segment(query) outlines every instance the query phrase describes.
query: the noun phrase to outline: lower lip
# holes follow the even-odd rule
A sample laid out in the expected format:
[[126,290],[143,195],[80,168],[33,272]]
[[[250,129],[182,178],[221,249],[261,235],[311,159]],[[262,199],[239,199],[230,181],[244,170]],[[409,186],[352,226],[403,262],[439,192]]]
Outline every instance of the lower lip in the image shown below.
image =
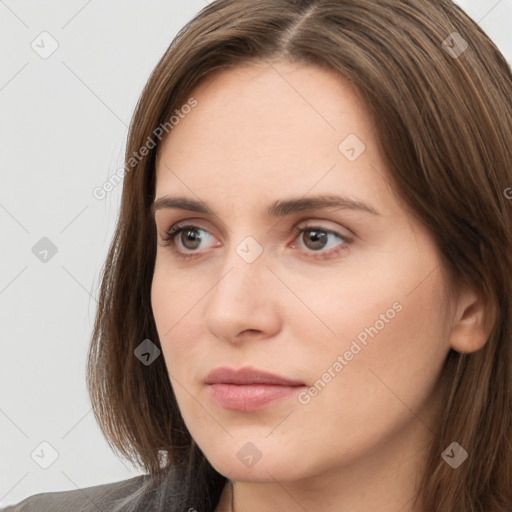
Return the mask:
[[304,386],[263,385],[263,384],[246,385],[224,384],[209,384],[208,386],[211,398],[215,402],[226,409],[239,411],[248,412],[264,409],[273,402],[295,396]]

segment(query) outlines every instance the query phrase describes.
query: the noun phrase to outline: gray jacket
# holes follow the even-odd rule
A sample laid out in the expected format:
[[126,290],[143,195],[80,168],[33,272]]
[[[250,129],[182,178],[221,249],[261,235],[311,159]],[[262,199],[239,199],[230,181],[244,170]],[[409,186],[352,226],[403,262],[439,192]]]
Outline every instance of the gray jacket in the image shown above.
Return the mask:
[[[126,480],[79,489],[66,491],[38,493],[28,497],[16,504],[1,508],[0,512],[113,512],[117,510],[126,510],[126,505],[133,501],[143,484],[147,479],[147,475],[140,475]],[[137,506],[137,510],[145,510],[143,501]]]

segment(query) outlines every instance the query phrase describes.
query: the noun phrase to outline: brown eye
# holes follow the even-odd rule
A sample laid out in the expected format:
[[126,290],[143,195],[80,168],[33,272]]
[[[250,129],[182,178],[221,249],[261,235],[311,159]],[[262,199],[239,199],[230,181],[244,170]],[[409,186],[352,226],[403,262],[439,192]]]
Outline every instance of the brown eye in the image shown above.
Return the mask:
[[325,232],[314,229],[307,229],[302,231],[302,235],[307,235],[302,237],[307,247],[313,250],[318,250],[324,247],[328,240],[328,236]]
[[183,246],[187,249],[194,250],[200,245],[201,241],[201,235],[197,233],[201,230],[194,228],[182,228],[179,232],[179,239]]
[[176,255],[184,257],[190,257],[198,255],[201,251],[197,250],[203,241],[206,241],[210,236],[213,240],[213,236],[203,229],[197,226],[188,224],[190,225],[176,225],[167,230],[165,235],[162,239],[163,246],[169,246]]
[[[325,229],[319,226],[306,226],[301,228],[296,229],[300,232],[296,239],[300,240],[305,252],[311,254],[316,258],[328,258],[336,256],[340,252],[348,248],[353,239],[350,237],[342,235],[335,231],[329,229]],[[336,237],[341,243],[336,243]],[[326,248],[328,250],[322,250]]]

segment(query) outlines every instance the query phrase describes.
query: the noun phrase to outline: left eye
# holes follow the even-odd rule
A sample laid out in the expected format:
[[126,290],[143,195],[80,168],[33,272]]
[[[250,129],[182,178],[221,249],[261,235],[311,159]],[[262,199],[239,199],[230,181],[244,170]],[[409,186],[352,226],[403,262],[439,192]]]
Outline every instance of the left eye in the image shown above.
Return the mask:
[[[298,228],[299,234],[298,238],[301,240],[305,240],[305,246],[315,252],[319,252],[321,249],[325,249],[327,246],[329,237],[335,237],[342,241],[341,248],[349,244],[351,240],[349,237],[343,236],[334,231],[320,227],[313,227]],[[329,254],[333,251],[329,250],[327,251],[322,251],[322,254]],[[340,244],[331,245],[330,250],[334,247],[339,247]],[[303,234],[309,234],[305,238]]]
[[[296,238],[305,240],[306,252],[315,252],[324,257],[333,253],[337,253],[347,247],[352,240],[350,237],[341,235],[334,231],[317,226],[310,226],[302,228],[295,228],[298,233]],[[180,257],[192,257],[198,254],[186,254],[187,252],[198,253],[197,250],[203,240],[209,237],[214,241],[214,237],[207,231],[197,226],[188,224],[190,225],[174,226],[168,230],[162,240],[163,245],[170,246],[174,253]],[[329,250],[324,251],[328,244],[329,237],[337,237],[342,243],[335,244],[328,248]],[[180,242],[181,248],[176,247],[176,238]],[[307,237],[301,236],[307,233]],[[295,245],[290,246],[295,248]]]

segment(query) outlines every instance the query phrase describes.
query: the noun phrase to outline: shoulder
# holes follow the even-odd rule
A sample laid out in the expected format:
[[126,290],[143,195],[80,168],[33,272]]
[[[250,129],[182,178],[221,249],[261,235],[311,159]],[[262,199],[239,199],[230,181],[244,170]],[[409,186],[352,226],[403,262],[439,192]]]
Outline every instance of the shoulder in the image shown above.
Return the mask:
[[143,485],[148,479],[148,475],[140,475],[126,480],[83,488],[74,490],[33,494],[16,504],[1,508],[0,512],[96,512],[100,511],[105,512],[114,511],[119,505],[136,497],[137,491],[142,489]]

